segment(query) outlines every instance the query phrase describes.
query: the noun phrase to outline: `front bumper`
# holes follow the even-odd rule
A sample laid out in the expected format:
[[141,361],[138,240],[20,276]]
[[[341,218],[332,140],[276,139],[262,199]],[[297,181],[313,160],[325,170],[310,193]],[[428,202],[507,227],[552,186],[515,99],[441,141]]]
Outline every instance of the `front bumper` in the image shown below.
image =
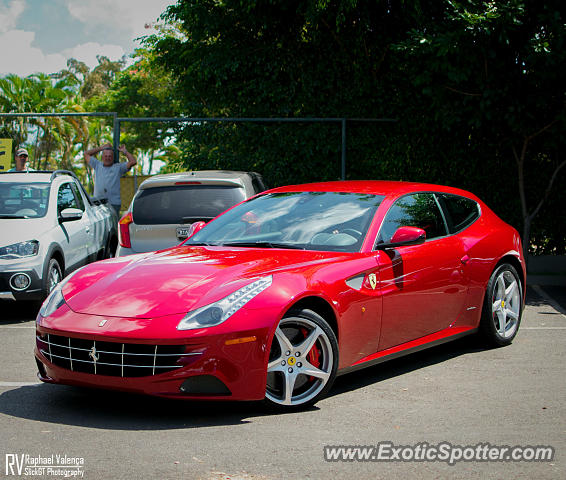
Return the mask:
[[[182,317],[177,315],[142,321],[133,319],[77,314],[64,305],[48,319],[38,318],[35,355],[39,371],[38,377],[44,382],[109,389],[173,398],[209,400],[259,400],[265,397],[266,369],[268,357],[268,339],[271,333],[268,325],[210,334],[204,329],[198,331],[178,331],[170,326],[176,326]],[[184,353],[173,358],[172,368],[160,370],[159,366],[163,359],[159,353],[164,348],[183,345]],[[134,351],[152,352],[154,347],[157,354],[152,358],[150,354],[130,353]],[[75,330],[52,328],[71,324],[75,325]],[[132,359],[145,365],[132,365]],[[76,325],[85,326],[81,331],[77,331]],[[162,332],[158,337],[156,324]]]

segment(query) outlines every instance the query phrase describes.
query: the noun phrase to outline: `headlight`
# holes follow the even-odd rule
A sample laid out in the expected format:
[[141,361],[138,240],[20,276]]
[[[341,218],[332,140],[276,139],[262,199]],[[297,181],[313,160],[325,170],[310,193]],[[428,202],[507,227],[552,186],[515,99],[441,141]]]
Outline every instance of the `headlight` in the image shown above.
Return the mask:
[[62,292],[62,287],[60,283],[53,289],[42,305],[39,313],[41,317],[45,318],[55,312],[58,308],[62,306],[65,302]]
[[183,318],[177,327],[178,330],[187,330],[215,326],[220,324],[225,321],[253,298],[266,289],[272,284],[272,276],[266,276],[255,281],[243,287],[222,299],[218,301],[190,312]]
[[45,300],[42,305],[39,312],[40,316],[44,318],[48,317],[64,304],[65,300],[62,291],[63,286],[75,275],[85,267],[85,265],[72,273],[66,277],[60,282],[58,283]]
[[31,241],[22,242],[2,247],[0,247],[0,258],[7,259],[14,259],[18,258],[34,256],[38,254],[39,248],[39,243],[36,239]]

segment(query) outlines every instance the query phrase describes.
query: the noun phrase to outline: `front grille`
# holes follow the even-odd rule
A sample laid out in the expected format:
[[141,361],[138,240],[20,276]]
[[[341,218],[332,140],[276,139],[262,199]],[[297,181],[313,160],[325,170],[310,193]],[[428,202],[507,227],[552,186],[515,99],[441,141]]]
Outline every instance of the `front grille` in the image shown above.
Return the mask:
[[187,345],[157,345],[114,342],[91,340],[47,334],[36,337],[39,351],[55,365],[73,371],[101,375],[124,377],[138,377],[155,375],[171,371],[184,366],[180,361],[186,357],[197,355],[201,355],[201,352],[187,352]]

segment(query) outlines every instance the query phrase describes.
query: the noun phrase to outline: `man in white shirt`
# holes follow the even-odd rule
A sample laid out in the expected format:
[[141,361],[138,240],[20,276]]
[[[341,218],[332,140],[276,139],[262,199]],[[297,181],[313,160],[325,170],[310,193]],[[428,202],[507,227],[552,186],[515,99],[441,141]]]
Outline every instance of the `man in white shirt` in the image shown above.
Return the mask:
[[[95,180],[94,196],[100,198],[106,198],[118,215],[121,207],[120,184],[120,177],[137,164],[137,160],[131,153],[127,151],[125,146],[121,145],[117,150],[128,158],[128,162],[114,163],[114,151],[110,143],[94,148],[84,152],[84,159],[86,167],[90,167],[94,170]],[[102,152],[100,161],[93,155]]]

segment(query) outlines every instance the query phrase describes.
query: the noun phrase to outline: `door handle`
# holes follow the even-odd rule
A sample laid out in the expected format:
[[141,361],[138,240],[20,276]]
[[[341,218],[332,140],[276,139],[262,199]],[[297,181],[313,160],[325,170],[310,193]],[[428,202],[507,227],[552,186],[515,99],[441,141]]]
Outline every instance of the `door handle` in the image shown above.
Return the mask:
[[470,257],[467,255],[465,255],[460,259],[461,263],[465,265],[466,264],[470,261]]

